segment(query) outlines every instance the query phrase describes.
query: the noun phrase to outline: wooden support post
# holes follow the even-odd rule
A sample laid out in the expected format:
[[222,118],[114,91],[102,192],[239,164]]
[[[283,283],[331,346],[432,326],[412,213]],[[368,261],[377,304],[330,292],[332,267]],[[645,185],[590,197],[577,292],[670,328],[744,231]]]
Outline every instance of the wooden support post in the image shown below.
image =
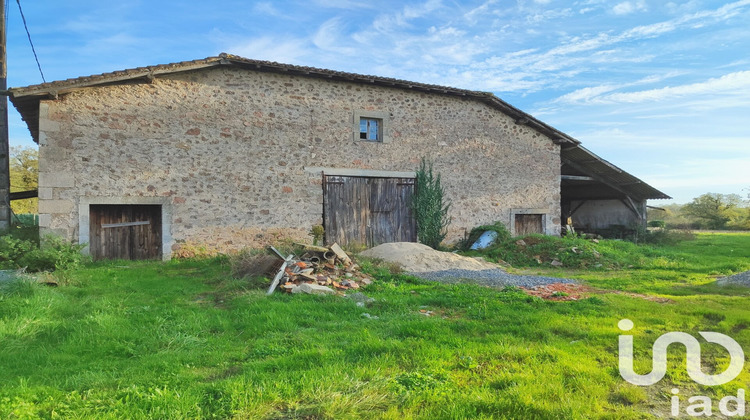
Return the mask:
[[[11,220],[10,194],[9,153],[8,112],[8,103],[6,95],[0,96],[0,230],[9,228]],[[0,91],[7,91],[7,68],[5,10],[5,0],[0,0]]]

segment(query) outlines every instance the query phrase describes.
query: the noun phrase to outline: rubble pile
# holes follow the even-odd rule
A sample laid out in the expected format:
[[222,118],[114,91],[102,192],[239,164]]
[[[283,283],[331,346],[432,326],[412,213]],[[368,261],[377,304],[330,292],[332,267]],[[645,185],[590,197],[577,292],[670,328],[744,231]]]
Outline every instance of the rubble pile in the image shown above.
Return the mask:
[[267,294],[272,294],[276,289],[288,293],[326,294],[342,294],[350,290],[354,291],[372,283],[372,279],[358,271],[359,267],[337,243],[327,247],[322,247],[300,244],[296,244],[304,247],[304,251],[299,257],[292,255],[285,256],[273,247],[268,248],[279,258],[279,262],[274,268],[274,277]]

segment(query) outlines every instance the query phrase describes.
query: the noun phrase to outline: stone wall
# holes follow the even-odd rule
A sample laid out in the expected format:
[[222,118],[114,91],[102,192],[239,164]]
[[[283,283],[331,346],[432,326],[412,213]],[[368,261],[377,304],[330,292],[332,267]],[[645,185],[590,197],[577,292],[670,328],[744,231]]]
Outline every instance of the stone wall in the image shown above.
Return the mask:
[[[44,229],[73,238],[78,236],[80,198],[160,197],[170,202],[171,234],[174,250],[183,242],[195,242],[226,249],[255,246],[288,237],[304,241],[311,226],[322,223],[322,174],[305,169],[315,167],[384,171],[415,171],[422,156],[432,159],[453,204],[448,241],[455,241],[474,226],[499,220],[509,224],[511,209],[538,208],[548,209],[550,234],[559,233],[560,168],[559,149],[550,139],[515,121],[488,105],[471,99],[308,77],[250,71],[233,67],[222,67],[158,77],[151,83],[134,83],[84,89],[40,104],[40,223]],[[388,114],[388,144],[354,140],[352,115],[359,111]]]

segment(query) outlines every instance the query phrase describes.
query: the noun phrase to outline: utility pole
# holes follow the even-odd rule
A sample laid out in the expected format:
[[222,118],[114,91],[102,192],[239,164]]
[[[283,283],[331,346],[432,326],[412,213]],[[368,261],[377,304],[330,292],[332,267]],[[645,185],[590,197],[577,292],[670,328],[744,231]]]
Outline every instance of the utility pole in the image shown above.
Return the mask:
[[0,0],[0,230],[9,229],[11,224],[10,189],[9,156],[8,108],[7,91],[7,63],[6,40],[6,27],[5,0]]

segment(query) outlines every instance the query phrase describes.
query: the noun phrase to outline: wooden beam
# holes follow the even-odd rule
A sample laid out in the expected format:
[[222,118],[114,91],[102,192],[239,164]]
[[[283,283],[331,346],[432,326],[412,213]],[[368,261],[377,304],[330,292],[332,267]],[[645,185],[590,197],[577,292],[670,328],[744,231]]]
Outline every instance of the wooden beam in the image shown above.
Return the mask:
[[588,176],[568,175],[561,175],[561,180],[578,181],[594,181],[596,180],[592,177]]
[[582,200],[573,210],[569,212],[566,218],[572,218],[576,211],[577,211],[589,200]]
[[149,225],[151,221],[138,221],[136,222],[126,222],[122,223],[104,224],[101,225],[102,228],[108,228],[129,227],[134,226]]
[[[591,174],[590,176],[595,180],[600,182],[617,191],[623,194],[623,196],[629,196],[629,193],[624,190],[623,189],[602,177],[597,174]],[[588,171],[583,167],[577,163],[567,158],[563,157],[561,159],[567,164],[575,169],[580,172],[587,173]]]
[[638,216],[640,220],[643,220],[644,218],[641,214],[636,205],[630,196],[628,195],[626,198],[632,209],[634,213]]
[[11,201],[16,200],[26,199],[38,197],[38,190],[28,190],[30,191],[12,192],[10,194],[10,199]]
[[[8,100],[4,95],[0,99],[0,229],[8,229],[11,225],[10,188],[9,153],[10,151],[9,145],[8,122]],[[6,42],[6,19],[5,8],[6,4],[5,0],[0,0],[0,91],[7,91],[7,65]]]

